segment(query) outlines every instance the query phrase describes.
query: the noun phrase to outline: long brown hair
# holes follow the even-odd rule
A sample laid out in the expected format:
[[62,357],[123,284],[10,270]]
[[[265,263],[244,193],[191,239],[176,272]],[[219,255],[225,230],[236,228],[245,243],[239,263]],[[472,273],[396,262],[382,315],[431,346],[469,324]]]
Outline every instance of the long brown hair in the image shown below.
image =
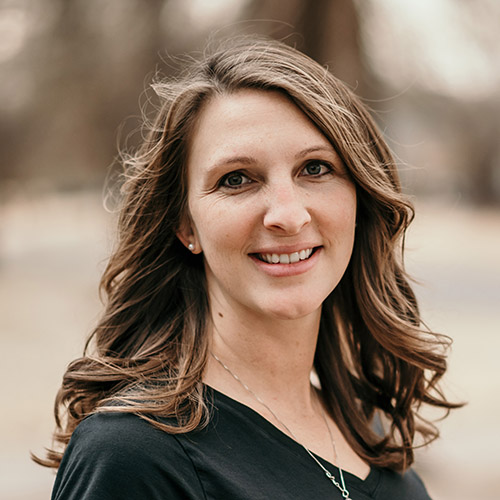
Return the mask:
[[[348,88],[315,61],[283,43],[257,37],[241,37],[209,48],[199,60],[190,62],[178,78],[153,84],[160,101],[159,111],[137,153],[124,159],[125,170],[118,230],[118,240],[100,283],[105,299],[105,311],[87,343],[84,356],[70,363],[55,402],[56,431],[54,437],[61,450],[50,450],[46,459],[34,458],[41,464],[57,467],[74,429],[86,416],[98,412],[134,412],[167,432],[184,433],[206,425],[209,417],[205,404],[202,377],[208,353],[206,326],[208,306],[202,257],[188,252],[175,236],[187,208],[186,153],[191,130],[203,103],[212,96],[234,92],[244,88],[279,91],[287,95],[329,139],[344,162],[356,187],[358,203],[356,237],[351,261],[341,281],[324,303],[314,364],[327,408],[355,451],[370,464],[402,470],[412,463],[415,432],[420,432],[427,442],[437,436],[437,429],[417,416],[422,402],[447,409],[457,406],[446,401],[436,385],[446,369],[445,353],[446,339],[425,329],[402,260],[404,234],[413,217],[413,208],[401,193],[396,166],[390,152],[367,110]],[[373,432],[375,416],[387,424],[382,435]],[[156,417],[175,417],[176,425],[165,424]]]

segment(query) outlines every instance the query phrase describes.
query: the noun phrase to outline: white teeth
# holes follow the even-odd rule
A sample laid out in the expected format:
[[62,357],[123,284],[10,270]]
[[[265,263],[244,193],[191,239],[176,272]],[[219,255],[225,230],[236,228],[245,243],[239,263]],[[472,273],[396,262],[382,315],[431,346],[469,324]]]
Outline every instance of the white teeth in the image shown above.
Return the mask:
[[304,260],[308,259],[312,253],[313,249],[309,248],[310,249],[305,249],[298,252],[294,252],[290,254],[260,254],[260,258],[268,263],[275,264],[279,263],[282,264],[291,264]]
[[280,264],[289,264],[290,262],[290,256],[287,254],[280,254],[279,259],[280,257]]

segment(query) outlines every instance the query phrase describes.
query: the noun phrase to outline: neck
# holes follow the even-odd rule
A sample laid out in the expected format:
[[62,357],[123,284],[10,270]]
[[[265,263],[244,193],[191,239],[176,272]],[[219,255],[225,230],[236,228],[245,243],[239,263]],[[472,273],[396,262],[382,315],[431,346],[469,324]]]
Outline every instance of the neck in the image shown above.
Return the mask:
[[[313,410],[314,402],[310,382],[310,374],[312,369],[319,327],[320,310],[302,318],[288,319],[264,318],[260,316],[252,316],[234,312],[234,307],[222,312],[218,309],[212,311],[212,320],[210,330],[212,352],[220,359],[247,385],[264,400],[284,406],[290,409],[296,408]],[[210,356],[204,378],[205,383],[236,399],[245,399],[249,396],[243,392],[241,386]]]

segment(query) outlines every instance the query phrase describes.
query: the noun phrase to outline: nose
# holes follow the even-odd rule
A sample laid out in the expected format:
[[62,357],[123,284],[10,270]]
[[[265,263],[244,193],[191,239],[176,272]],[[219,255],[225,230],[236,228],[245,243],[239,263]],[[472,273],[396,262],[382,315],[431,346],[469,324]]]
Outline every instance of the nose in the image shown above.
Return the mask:
[[311,220],[311,216],[307,206],[307,196],[291,183],[285,183],[281,182],[268,191],[267,196],[267,205],[263,223],[266,228],[271,230],[278,231],[286,235],[291,235],[298,234]]

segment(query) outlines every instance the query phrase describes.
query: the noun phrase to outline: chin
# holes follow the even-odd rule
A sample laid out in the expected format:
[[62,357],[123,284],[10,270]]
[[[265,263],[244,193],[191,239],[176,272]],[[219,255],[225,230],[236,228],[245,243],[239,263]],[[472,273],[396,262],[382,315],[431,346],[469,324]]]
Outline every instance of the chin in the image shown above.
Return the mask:
[[266,308],[265,312],[270,316],[276,319],[283,320],[294,320],[303,318],[318,311],[321,307],[322,303],[306,304],[302,302],[299,304],[280,304],[279,306]]

